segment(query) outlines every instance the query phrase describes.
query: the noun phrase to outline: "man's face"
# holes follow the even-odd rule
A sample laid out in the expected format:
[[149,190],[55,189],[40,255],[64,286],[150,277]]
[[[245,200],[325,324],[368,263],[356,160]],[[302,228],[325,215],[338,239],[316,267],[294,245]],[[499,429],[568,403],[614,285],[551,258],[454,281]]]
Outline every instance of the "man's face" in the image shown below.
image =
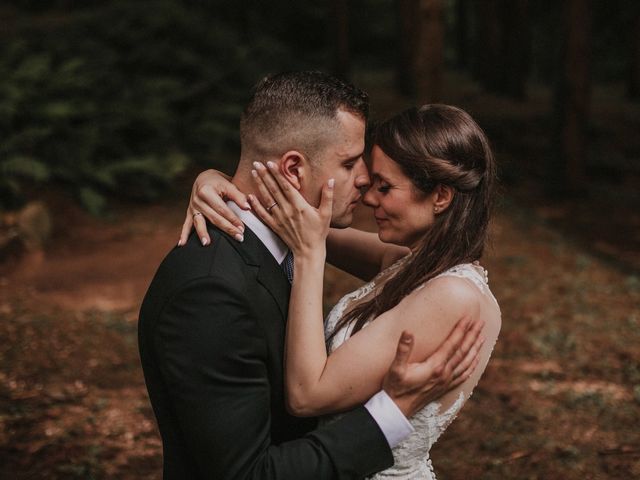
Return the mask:
[[340,126],[332,142],[318,160],[317,165],[314,170],[313,179],[305,196],[313,205],[318,205],[320,200],[322,187],[331,178],[335,179],[333,202],[333,210],[331,226],[337,228],[345,228],[351,225],[353,218],[353,212],[361,196],[360,189],[369,185],[369,178],[367,169],[363,159],[364,151],[365,121],[359,117],[346,111],[340,110],[337,115]]

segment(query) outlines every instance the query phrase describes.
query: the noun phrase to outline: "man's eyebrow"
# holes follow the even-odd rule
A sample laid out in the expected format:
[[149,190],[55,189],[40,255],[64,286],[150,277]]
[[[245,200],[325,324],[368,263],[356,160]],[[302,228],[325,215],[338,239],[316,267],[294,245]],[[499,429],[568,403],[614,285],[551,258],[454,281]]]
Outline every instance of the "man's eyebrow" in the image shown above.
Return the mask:
[[359,158],[363,157],[364,153],[364,149],[363,151],[356,155],[343,160],[342,163],[344,164],[357,161]]

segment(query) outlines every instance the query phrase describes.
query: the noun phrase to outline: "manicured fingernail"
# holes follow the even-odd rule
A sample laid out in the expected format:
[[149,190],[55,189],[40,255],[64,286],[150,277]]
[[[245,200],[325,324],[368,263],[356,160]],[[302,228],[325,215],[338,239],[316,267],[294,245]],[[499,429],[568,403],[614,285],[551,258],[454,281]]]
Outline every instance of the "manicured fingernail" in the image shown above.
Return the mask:
[[177,246],[180,246],[178,247],[182,246],[183,242],[182,243],[182,239],[180,239],[177,244]]
[[257,169],[258,169],[260,164],[258,163],[260,162],[255,161],[252,163],[254,168]]
[[249,203],[248,202],[244,204],[244,208],[249,209],[247,210],[251,210],[251,207]]
[[275,165],[272,161],[268,161],[267,163],[267,167],[271,169],[272,169],[276,166]]
[[244,238],[243,235],[239,234],[235,234],[237,235],[234,235],[234,238],[239,242],[243,242]]
[[252,176],[255,178],[257,178],[258,175],[256,170],[252,169],[251,172]]
[[206,237],[202,237],[201,240],[202,245],[204,246],[208,245],[209,241]]
[[328,187],[331,189],[333,189],[335,182],[335,178],[334,180],[333,178],[328,180]]

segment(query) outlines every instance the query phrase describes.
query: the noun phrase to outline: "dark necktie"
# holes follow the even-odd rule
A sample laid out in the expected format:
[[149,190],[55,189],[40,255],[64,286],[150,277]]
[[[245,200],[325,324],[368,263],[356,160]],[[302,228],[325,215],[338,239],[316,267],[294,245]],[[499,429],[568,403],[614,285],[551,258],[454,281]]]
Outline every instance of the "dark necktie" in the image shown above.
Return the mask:
[[294,258],[293,254],[290,249],[286,256],[281,265],[290,283],[292,283],[293,279],[294,269]]

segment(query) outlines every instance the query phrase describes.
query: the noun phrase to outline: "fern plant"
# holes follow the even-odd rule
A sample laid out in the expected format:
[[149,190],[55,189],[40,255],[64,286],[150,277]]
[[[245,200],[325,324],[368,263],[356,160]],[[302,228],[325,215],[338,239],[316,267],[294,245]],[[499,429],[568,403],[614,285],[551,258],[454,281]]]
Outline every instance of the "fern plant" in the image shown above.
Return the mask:
[[25,26],[0,46],[0,207],[15,204],[25,183],[53,182],[71,189],[84,206],[96,214],[104,210],[108,196],[114,194],[137,198],[152,198],[167,187],[174,178],[192,162],[209,162],[225,149],[237,147],[237,129],[240,112],[252,85],[263,73],[281,69],[289,60],[288,49],[274,39],[241,40],[238,28],[183,2],[166,1],[108,2],[106,7],[92,11],[79,10],[61,27],[46,30]]

